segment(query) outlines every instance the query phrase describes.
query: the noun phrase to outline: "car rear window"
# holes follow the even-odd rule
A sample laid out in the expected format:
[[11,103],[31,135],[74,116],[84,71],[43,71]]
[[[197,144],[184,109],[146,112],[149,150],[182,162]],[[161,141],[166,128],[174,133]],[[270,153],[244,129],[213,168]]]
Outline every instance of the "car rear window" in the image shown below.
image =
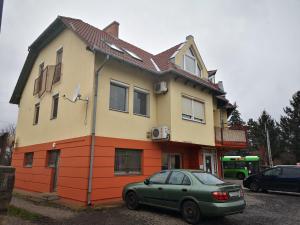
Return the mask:
[[224,182],[211,174],[207,173],[199,172],[192,172],[193,175],[201,182],[208,185],[212,185],[223,184]]

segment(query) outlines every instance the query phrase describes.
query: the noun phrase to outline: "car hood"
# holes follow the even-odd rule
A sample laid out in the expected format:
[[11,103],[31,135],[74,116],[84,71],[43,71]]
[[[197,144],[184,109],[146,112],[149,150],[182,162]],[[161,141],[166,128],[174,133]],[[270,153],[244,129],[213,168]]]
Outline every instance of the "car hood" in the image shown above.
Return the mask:
[[130,183],[125,186],[125,188],[129,188],[143,186],[145,185],[144,182],[133,182],[135,183]]

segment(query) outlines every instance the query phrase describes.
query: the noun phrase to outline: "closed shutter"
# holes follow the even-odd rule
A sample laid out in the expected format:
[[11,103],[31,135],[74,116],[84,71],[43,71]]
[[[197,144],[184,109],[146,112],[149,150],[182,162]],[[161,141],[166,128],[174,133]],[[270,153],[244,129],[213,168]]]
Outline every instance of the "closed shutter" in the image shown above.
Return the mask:
[[204,104],[200,102],[194,101],[194,119],[196,120],[200,120],[198,121],[204,122]]
[[182,116],[186,118],[190,118],[191,120],[192,116],[192,100],[188,98],[184,97],[182,97]]

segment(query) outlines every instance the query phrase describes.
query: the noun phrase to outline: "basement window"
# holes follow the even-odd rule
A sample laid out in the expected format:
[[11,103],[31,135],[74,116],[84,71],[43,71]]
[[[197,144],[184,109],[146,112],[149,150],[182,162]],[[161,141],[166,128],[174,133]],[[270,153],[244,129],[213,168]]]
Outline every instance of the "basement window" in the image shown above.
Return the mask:
[[33,158],[34,154],[33,152],[28,152],[24,154],[24,167],[32,167],[33,162]]
[[126,175],[141,174],[141,166],[142,150],[122,149],[116,149],[115,154],[115,163],[114,170],[115,174],[120,175]]

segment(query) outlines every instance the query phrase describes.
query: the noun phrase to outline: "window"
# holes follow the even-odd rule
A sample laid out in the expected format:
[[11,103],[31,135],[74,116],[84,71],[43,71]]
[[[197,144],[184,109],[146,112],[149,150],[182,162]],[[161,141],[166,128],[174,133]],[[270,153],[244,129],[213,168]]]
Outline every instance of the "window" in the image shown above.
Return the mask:
[[59,151],[57,150],[51,150],[47,152],[47,166],[53,168],[55,168],[58,160],[59,155]]
[[27,152],[29,153],[25,153],[24,156],[24,167],[32,167],[33,162],[33,158],[34,154],[33,152]]
[[274,169],[270,169],[264,172],[263,174],[266,176],[277,176],[281,175],[281,168],[272,168]]
[[170,172],[168,171],[162,171],[160,172],[155,174],[151,177],[150,178],[149,180],[151,184],[165,184],[167,179]]
[[119,53],[124,53],[122,49],[121,49],[117,46],[114,44],[110,44],[112,43],[105,42],[109,47],[115,50],[121,52]]
[[191,173],[201,182],[208,185],[212,185],[223,184],[224,182],[216,177],[208,173],[195,172]]
[[224,169],[235,169],[235,162],[231,161],[224,161],[223,163]]
[[39,93],[41,91],[42,87],[43,77],[44,63],[41,63],[39,66],[39,72],[38,76],[35,80],[34,84],[34,88],[33,95],[35,95]]
[[125,49],[125,53],[126,52],[132,57],[138,60],[142,61],[142,60],[139,56],[132,52],[128,50],[123,48],[124,51]]
[[53,84],[59,81],[61,77],[61,70],[62,60],[63,52],[63,48],[61,48],[57,51],[56,56],[56,62],[54,75],[53,80],[52,84],[53,82]]
[[182,96],[182,118],[184,119],[191,120],[204,123],[205,122],[204,103],[198,101],[188,97]]
[[120,111],[127,112],[128,110],[128,86],[119,82],[111,81],[110,88],[110,101],[109,105],[110,109]]
[[172,173],[169,179],[168,184],[179,185],[189,185],[191,184],[189,179],[184,173],[180,172],[172,172]]
[[142,152],[141,150],[121,149],[116,149],[115,154],[115,166],[114,170],[116,174],[141,174],[141,162]]
[[184,56],[184,61],[183,66],[184,64],[184,70],[186,70],[188,72],[200,77],[201,75],[201,70],[198,64],[197,63],[197,59],[196,61],[195,55],[192,49],[193,48],[189,48],[189,49]]
[[283,174],[281,174],[285,177],[292,178],[298,178],[296,177],[300,178],[300,168],[286,167],[284,168],[283,169]]
[[34,114],[34,119],[33,123],[34,125],[38,124],[39,116],[40,107],[40,103],[38,103],[35,105]]
[[53,96],[52,99],[52,108],[51,119],[55,119],[57,118],[58,110],[59,94],[57,94]]
[[149,93],[146,92],[138,89],[135,89],[134,92],[134,111],[133,109],[134,114],[146,116],[149,116]]

